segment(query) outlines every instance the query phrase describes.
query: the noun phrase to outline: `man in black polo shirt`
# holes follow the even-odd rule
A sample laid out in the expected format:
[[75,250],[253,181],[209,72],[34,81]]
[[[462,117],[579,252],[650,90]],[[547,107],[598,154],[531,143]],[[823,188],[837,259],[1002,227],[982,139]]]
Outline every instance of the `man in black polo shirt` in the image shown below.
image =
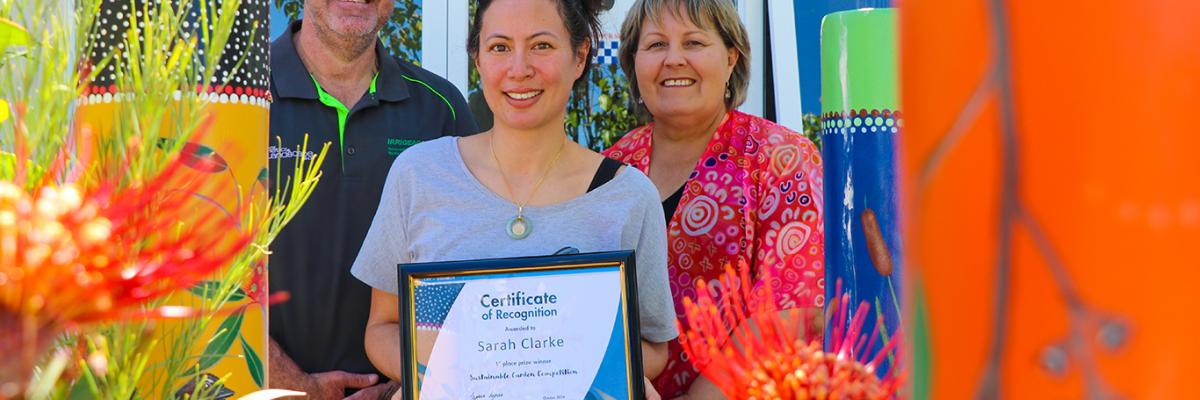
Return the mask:
[[[448,135],[463,136],[478,130],[461,94],[447,81],[419,67],[387,55],[376,36],[393,9],[392,0],[371,0],[361,3],[331,0],[306,0],[304,20],[292,23],[287,31],[271,44],[271,104],[270,118],[271,143],[269,159],[282,161],[280,185],[286,182],[296,157],[312,157],[322,143],[331,143],[318,185],[305,205],[273,243],[269,267],[270,290],[291,292],[291,299],[270,308],[270,387],[304,390],[314,399],[341,398],[345,393],[359,389],[354,398],[377,398],[395,386],[382,381],[363,351],[363,334],[370,305],[370,288],[350,275],[349,271],[376,210],[387,173],[395,156],[415,143]],[[309,151],[302,154],[295,150],[307,133],[309,137]]]

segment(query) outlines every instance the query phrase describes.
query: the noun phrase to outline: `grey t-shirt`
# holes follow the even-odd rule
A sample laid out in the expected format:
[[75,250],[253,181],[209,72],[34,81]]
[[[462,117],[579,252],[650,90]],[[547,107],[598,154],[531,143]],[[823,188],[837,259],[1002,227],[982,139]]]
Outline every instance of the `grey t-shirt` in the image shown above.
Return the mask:
[[389,172],[378,209],[351,271],[354,276],[373,287],[391,293],[398,293],[396,265],[400,263],[429,262],[542,255],[549,255],[569,245],[583,252],[634,250],[635,256],[641,336],[651,342],[665,342],[676,337],[675,316],[668,281],[665,223],[656,188],[643,173],[633,168],[624,168],[609,182],[576,198],[549,206],[525,208],[524,214],[532,228],[529,236],[520,240],[509,238],[506,225],[516,214],[516,206],[489,190],[469,172],[459,150],[457,138],[445,137],[412,146],[397,157]]

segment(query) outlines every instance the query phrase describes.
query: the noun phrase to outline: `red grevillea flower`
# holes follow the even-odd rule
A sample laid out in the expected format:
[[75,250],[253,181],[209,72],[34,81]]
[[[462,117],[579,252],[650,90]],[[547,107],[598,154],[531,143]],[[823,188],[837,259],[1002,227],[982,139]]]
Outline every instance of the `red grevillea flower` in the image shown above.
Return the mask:
[[197,201],[195,194],[234,189],[221,187],[189,170],[177,156],[152,178],[119,187],[119,176],[86,188],[70,185],[43,184],[28,192],[15,182],[0,181],[0,354],[19,355],[19,359],[0,368],[0,383],[24,382],[33,364],[56,335],[81,325],[176,314],[187,310],[165,307],[150,310],[145,305],[179,289],[188,288],[230,262],[249,245],[251,235],[238,228],[239,221],[215,207]]
[[267,304],[266,291],[264,284],[266,281],[266,259],[264,258],[253,264],[250,277],[244,284],[242,289],[254,304]]
[[[864,334],[863,325],[870,308],[865,300],[854,310],[851,322],[831,328],[830,350],[824,350],[820,339],[807,342],[800,335],[808,316],[801,312],[781,313],[775,306],[773,294],[768,284],[761,292],[752,293],[748,285],[735,285],[740,275],[740,282],[750,282],[746,266],[741,266],[739,275],[726,265],[726,271],[721,280],[722,288],[741,288],[724,290],[718,299],[702,281],[697,283],[698,300],[685,299],[687,326],[680,325],[682,348],[704,376],[716,385],[731,399],[890,399],[896,397],[899,383],[895,366],[883,379],[876,375],[876,367],[898,345],[899,335],[893,335],[878,353],[872,355],[862,351],[871,349],[879,333],[878,324],[871,335]],[[843,294],[832,305],[828,315],[844,322],[849,308],[838,306],[849,301],[848,294]]]

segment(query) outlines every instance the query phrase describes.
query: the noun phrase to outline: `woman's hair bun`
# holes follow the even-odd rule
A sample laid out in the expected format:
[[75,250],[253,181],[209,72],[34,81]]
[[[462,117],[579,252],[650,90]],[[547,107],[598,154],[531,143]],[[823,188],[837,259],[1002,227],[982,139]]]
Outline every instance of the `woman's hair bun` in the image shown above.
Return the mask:
[[587,15],[598,15],[599,13],[610,9],[614,6],[615,0],[573,0],[581,4],[582,11]]

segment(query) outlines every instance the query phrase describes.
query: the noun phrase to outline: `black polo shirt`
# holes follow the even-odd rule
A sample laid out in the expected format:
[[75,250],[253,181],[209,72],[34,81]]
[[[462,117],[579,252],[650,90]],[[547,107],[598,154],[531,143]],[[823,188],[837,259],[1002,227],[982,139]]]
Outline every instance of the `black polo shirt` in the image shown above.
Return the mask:
[[[358,373],[376,372],[364,353],[363,335],[370,305],[370,288],[352,276],[349,271],[374,216],[388,171],[396,155],[414,144],[447,135],[462,136],[479,131],[461,93],[445,79],[405,61],[387,55],[379,42],[375,47],[379,71],[371,88],[356,105],[339,108],[337,100],[323,93],[300,60],[292,36],[302,28],[299,20],[271,44],[271,92],[269,165],[273,169],[280,160],[280,179],[271,171],[272,185],[287,183],[296,157],[312,157],[324,142],[331,146],[321,170],[320,180],[310,198],[272,244],[269,265],[270,291],[290,291],[290,301],[270,306],[269,334],[304,371],[312,373],[338,369]],[[307,133],[310,153],[301,154],[295,150]]]

